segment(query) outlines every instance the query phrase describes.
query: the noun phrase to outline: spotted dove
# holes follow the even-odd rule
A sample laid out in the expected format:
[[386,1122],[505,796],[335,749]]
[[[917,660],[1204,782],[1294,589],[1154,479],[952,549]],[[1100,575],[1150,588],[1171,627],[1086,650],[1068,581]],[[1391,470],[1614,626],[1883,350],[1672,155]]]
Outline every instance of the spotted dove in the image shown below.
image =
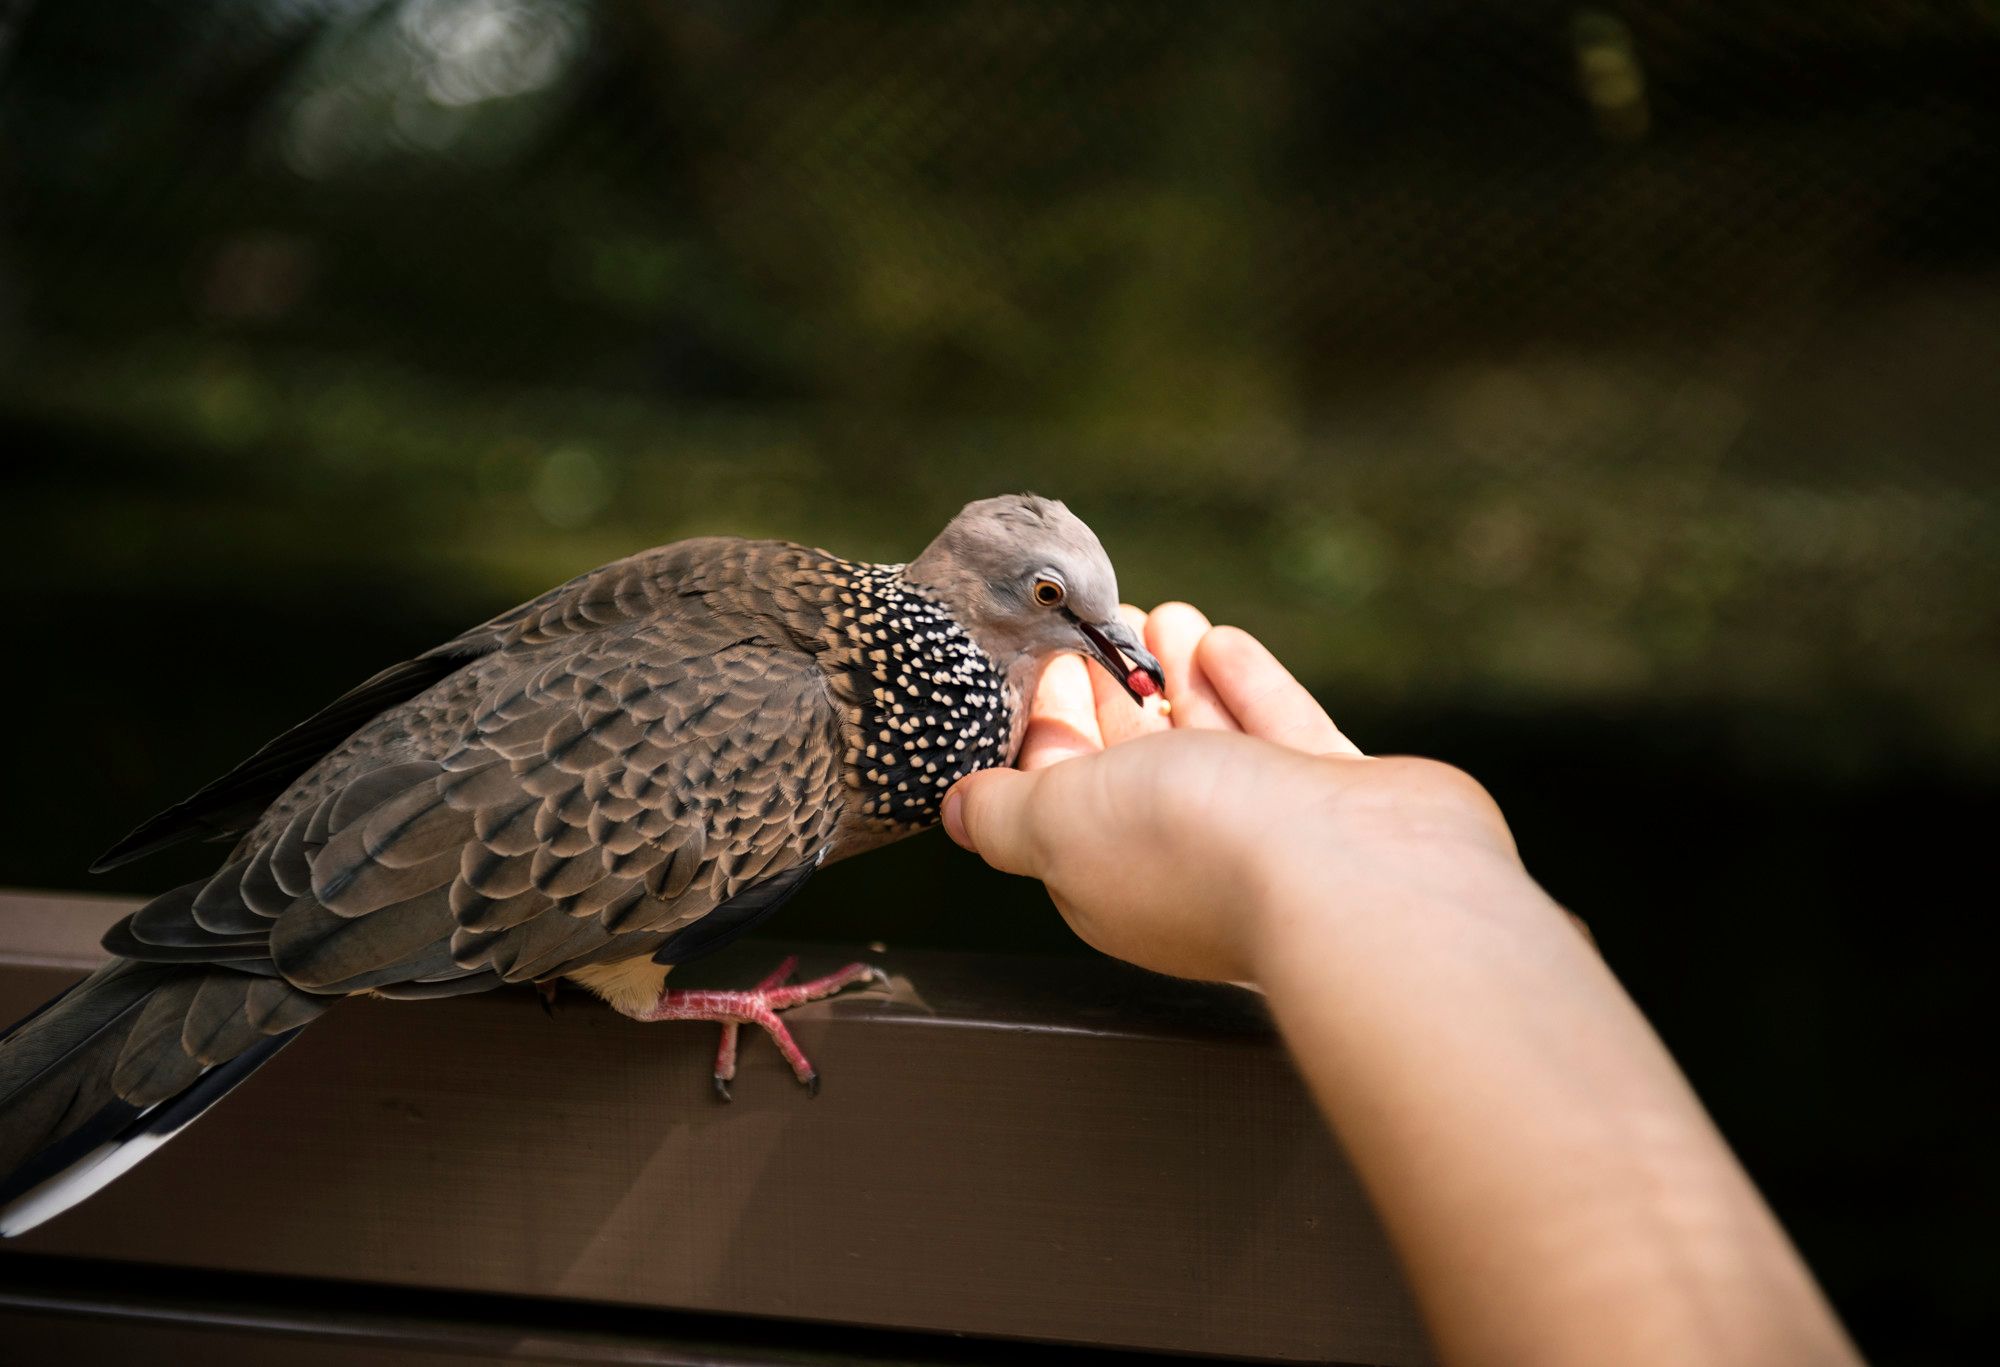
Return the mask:
[[1039,672],[1056,653],[1079,650],[1101,661],[1137,700],[1158,690],[1160,667],[1120,619],[1114,571],[1095,535],[1061,504],[1024,494],[971,503],[908,565],[870,565],[787,542],[702,537],[646,551],[585,574],[367,681],[111,848],[94,867],[106,869],[191,838],[235,838],[229,857],[213,875],[156,897],[105,935],[113,960],[0,1039],[0,1232],[20,1233],[100,1188],[234,1087],[339,998],[360,994],[410,1000],[570,979],[637,1020],[705,1019],[725,1024],[716,1087],[726,1097],[740,1024],[768,1031],[803,1082],[818,1078],[774,1013],[869,976],[860,964],[812,983],[786,984],[784,969],[746,992],[668,991],[668,968],[719,948],[765,920],[821,866],[933,825],[946,790],[964,774],[1013,761]]

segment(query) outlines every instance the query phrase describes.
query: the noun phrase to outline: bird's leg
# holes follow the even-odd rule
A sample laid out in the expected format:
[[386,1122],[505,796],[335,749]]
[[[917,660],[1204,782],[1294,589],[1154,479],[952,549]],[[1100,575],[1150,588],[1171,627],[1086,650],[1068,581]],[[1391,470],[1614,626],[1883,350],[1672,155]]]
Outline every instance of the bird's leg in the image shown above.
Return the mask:
[[655,1004],[632,1015],[643,1021],[698,1020],[718,1022],[723,1028],[713,1074],[715,1090],[722,1100],[730,1099],[730,1083],[735,1078],[740,1029],[743,1024],[755,1024],[769,1035],[800,1083],[816,1096],[820,1082],[817,1073],[777,1014],[806,1003],[830,997],[855,984],[882,980],[881,970],[856,962],[825,976],[800,983],[788,982],[797,966],[796,956],[790,956],[755,986],[747,990],[663,989]]

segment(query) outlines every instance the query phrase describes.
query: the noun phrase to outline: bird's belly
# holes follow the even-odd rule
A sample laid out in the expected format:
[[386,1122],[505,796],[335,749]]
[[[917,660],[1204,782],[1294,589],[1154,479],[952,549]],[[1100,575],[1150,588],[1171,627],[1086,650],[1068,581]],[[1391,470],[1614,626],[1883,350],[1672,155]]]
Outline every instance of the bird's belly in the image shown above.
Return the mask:
[[661,995],[670,966],[657,963],[648,954],[610,963],[581,966],[566,973],[565,977],[599,996],[614,1008],[626,1014],[632,1014],[654,1005]]

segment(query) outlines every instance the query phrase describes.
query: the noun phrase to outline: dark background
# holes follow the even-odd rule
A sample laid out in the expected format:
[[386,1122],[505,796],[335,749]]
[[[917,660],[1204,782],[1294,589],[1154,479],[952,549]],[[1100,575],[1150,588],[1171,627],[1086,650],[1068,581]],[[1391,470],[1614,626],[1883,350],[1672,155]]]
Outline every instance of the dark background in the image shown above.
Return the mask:
[[[1589,921],[1876,1361],[1925,1364],[1969,1356],[1994,1329],[1992,1074],[1981,956],[2000,774],[2000,8],[1991,3],[1261,4],[655,5],[632,0],[271,0],[200,4],[63,0],[0,20],[0,542],[7,550],[7,789],[0,882],[141,891],[199,872],[201,850],[86,880],[95,850],[365,675],[580,570],[643,546],[708,531],[780,536],[904,560],[966,499],[1024,487],[1063,498],[1101,532],[1135,601],[1185,597],[1266,637],[1364,747],[1450,757],[1499,795],[1535,874]],[[1037,890],[988,874],[932,836],[816,879],[780,929],[798,937],[1080,953]]]

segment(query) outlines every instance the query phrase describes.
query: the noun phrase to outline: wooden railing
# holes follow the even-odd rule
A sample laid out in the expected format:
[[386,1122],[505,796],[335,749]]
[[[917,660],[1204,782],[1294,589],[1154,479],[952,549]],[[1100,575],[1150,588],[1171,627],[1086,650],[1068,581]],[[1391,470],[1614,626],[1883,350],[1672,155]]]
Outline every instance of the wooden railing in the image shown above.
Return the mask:
[[[332,1013],[197,1125],[97,1198],[0,1250],[0,1361],[122,1361],[134,1345],[156,1344],[162,1362],[205,1333],[204,1362],[271,1361],[277,1335],[290,1362],[380,1362],[395,1343],[415,1361],[781,1362],[802,1351],[868,1360],[1009,1360],[1023,1340],[1213,1356],[1401,1364],[1427,1360],[1421,1333],[1379,1229],[1249,992],[1165,980],[1108,962],[890,952],[871,956],[893,974],[894,990],[803,1008],[787,1017],[826,1081],[809,1100],[764,1041],[747,1040],[733,1104],[709,1095],[710,1028],[632,1023],[575,994],[548,1016],[527,990],[425,1003],[353,1002]],[[98,961],[97,937],[130,903],[61,896],[0,894],[0,1024],[22,1015]],[[782,951],[772,944],[734,949],[709,975],[750,981]]]

